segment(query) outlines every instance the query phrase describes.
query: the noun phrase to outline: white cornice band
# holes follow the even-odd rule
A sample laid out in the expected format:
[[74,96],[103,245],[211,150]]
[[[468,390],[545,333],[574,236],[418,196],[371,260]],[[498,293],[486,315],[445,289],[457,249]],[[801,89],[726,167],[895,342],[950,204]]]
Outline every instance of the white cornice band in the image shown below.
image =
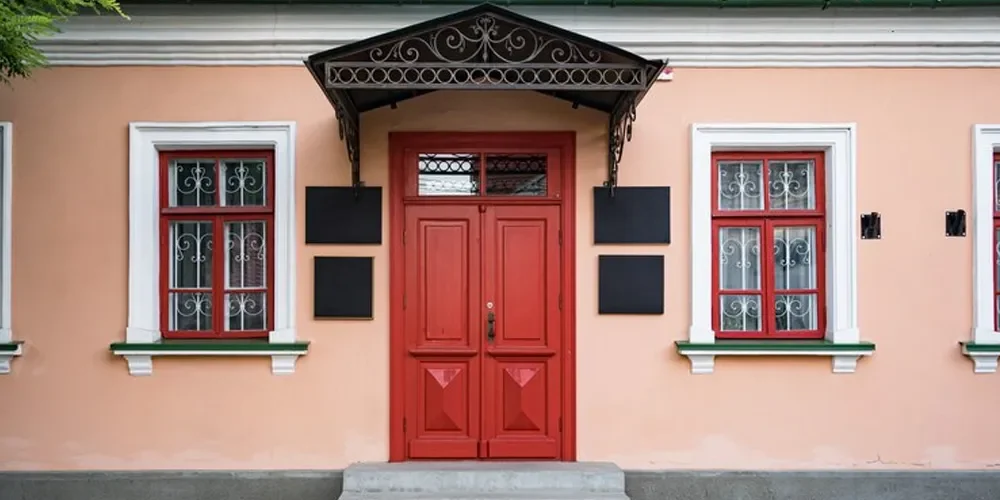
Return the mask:
[[[648,58],[669,59],[672,67],[1000,67],[1000,9],[880,11],[871,10],[713,11],[708,14],[673,9],[641,8],[538,7],[514,9],[543,21],[622,47]],[[39,43],[53,65],[301,65],[305,56],[461,9],[456,6],[207,6],[131,7],[129,22],[110,16],[78,16],[65,25],[62,32]]]

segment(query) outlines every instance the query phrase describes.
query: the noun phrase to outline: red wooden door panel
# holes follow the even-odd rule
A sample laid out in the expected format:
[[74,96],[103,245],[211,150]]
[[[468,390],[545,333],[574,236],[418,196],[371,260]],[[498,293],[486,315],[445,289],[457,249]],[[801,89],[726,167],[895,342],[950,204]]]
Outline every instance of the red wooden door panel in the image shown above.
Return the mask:
[[479,457],[481,434],[481,339],[477,334],[481,325],[481,215],[475,206],[406,206],[405,211],[405,275],[404,298],[406,357],[405,375],[407,382],[405,398],[407,455],[411,458],[466,459]]
[[[574,265],[575,141],[573,132],[394,132],[389,134],[390,150],[390,406],[390,461],[430,459],[459,460],[575,460]],[[434,183],[447,173],[465,179],[469,185],[447,196]]]
[[484,303],[483,313],[488,319],[490,311],[495,314],[493,339],[486,338],[484,343],[483,438],[486,442],[486,458],[560,459],[561,377],[560,258],[559,228],[560,208],[556,206],[493,206],[486,209],[483,231]]

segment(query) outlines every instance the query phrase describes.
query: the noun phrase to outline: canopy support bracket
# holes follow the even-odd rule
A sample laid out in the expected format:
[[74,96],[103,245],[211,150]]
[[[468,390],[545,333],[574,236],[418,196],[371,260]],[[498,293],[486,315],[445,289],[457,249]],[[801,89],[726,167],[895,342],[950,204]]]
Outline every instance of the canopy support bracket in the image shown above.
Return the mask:
[[636,93],[627,93],[618,103],[609,115],[608,130],[608,166],[607,179],[603,185],[609,189],[609,196],[614,197],[618,182],[618,174],[625,143],[630,141],[632,136],[632,125],[637,116],[636,109]]
[[344,142],[351,171],[351,185],[354,190],[355,199],[359,197],[361,189],[364,185],[360,175],[360,128],[359,115],[348,96],[343,91],[333,90],[331,93],[338,125],[339,137]]

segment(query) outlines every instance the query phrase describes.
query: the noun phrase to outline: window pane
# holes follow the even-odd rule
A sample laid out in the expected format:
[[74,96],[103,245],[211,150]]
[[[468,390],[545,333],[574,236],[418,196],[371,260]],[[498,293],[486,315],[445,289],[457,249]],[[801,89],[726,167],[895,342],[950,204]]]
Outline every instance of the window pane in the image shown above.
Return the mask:
[[205,221],[181,221],[169,223],[169,232],[171,257],[169,260],[170,274],[169,288],[210,288],[212,276],[212,256],[213,252],[212,233],[212,223]]
[[262,206],[266,204],[266,169],[264,160],[225,160],[223,164],[223,174],[225,194],[224,201],[225,206]]
[[[994,249],[995,277],[1000,277],[1000,228],[995,227],[994,240]],[[994,285],[996,291],[1000,292],[1000,280],[994,278]]]
[[418,196],[478,196],[479,190],[480,154],[419,154],[418,159]]
[[169,207],[190,207],[211,206],[216,204],[216,163],[212,160],[172,160],[169,170]]
[[723,295],[719,298],[721,302],[720,315],[720,327],[722,331],[761,331],[760,307],[761,297],[757,295]]
[[776,210],[803,210],[816,208],[816,190],[815,165],[813,161],[770,161],[768,167],[768,179],[770,208]]
[[813,294],[795,294],[793,295],[776,295],[775,300],[775,307],[776,327],[778,331],[801,330],[814,330],[818,328],[817,296]]
[[763,182],[761,162],[718,162],[718,191],[719,195],[718,206],[720,210],[763,210],[763,200],[761,188]]
[[266,286],[266,230],[264,221],[226,222],[225,227],[227,247],[226,276],[226,289],[255,288],[261,288]]
[[506,154],[504,155],[486,155],[487,166],[486,177],[486,195],[497,195],[542,196],[547,195],[547,154]]
[[1000,162],[994,162],[994,199],[995,211],[1000,212]]
[[252,292],[248,293],[229,293],[225,295],[227,307],[226,331],[258,331],[266,329],[266,294],[262,292]]
[[198,292],[190,293],[178,293],[172,292],[168,294],[169,320],[168,328],[172,331],[206,331],[211,330],[212,318],[212,307],[211,294]]
[[817,265],[815,257],[816,229],[812,225],[803,227],[775,227],[773,248],[774,258],[775,288],[779,290],[792,290],[815,289],[817,284]]
[[760,229],[756,227],[725,227],[719,229],[719,270],[720,288],[724,290],[759,290],[761,282],[761,270],[759,249]]

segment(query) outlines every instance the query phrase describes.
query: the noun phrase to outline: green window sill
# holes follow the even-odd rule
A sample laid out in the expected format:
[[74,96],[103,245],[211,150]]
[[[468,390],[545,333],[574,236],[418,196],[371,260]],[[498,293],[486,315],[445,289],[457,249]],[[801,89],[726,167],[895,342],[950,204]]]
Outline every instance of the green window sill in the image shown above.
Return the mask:
[[110,347],[115,354],[121,354],[139,352],[154,352],[158,355],[195,355],[206,352],[222,355],[267,355],[272,352],[281,353],[299,352],[304,355],[308,350],[309,342],[280,343],[270,343],[266,341],[248,340],[229,340],[225,341],[205,340],[165,340],[160,342],[148,343],[130,343],[120,342],[112,343]]
[[260,340],[165,340],[151,343],[133,343],[117,342],[110,345],[111,354],[125,357],[132,375],[152,375],[152,358],[159,356],[218,357],[263,357],[270,356],[272,360],[272,373],[277,374],[290,374],[294,372],[295,362],[299,356],[307,355],[310,342],[272,343]]
[[832,358],[833,373],[853,373],[856,369],[857,360],[862,356],[871,356],[875,350],[875,343],[864,342],[845,344],[837,344],[824,340],[794,340],[770,341],[748,340],[718,340],[713,343],[694,343],[687,341],[679,341],[675,342],[678,353],[689,358],[692,365],[692,373],[699,374],[713,373],[715,356],[827,356]]
[[22,347],[24,343],[23,341],[13,341],[11,342],[0,342],[0,355],[11,356],[18,356],[22,354]]
[[986,344],[973,342],[959,342],[962,353],[974,361],[974,373],[996,373],[998,366],[998,358],[1000,358],[1000,344]]
[[23,349],[22,350],[23,341],[15,341],[11,342],[0,342],[0,374],[6,374],[11,372],[11,362],[13,358],[22,355]]
[[972,342],[958,342],[962,347],[963,353],[972,354],[978,353],[991,354],[1000,354],[1000,344],[987,344]]

